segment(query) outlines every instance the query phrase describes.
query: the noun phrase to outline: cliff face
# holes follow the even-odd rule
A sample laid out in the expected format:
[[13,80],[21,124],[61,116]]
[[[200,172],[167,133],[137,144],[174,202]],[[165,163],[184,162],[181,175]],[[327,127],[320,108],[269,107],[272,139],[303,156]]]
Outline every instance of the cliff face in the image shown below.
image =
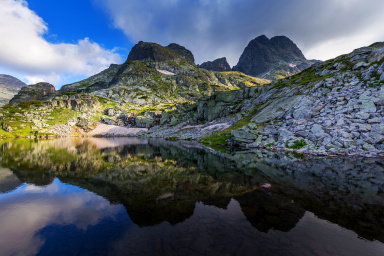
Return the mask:
[[277,36],[270,39],[263,35],[252,40],[245,49],[241,56],[237,65],[232,69],[238,71],[239,71],[252,76],[266,78],[274,80],[286,77],[290,75],[298,73],[313,64],[306,59],[299,48],[288,38],[284,36]]
[[222,72],[226,71],[230,71],[232,70],[227,61],[225,57],[214,60],[214,61],[210,62],[212,61],[205,62],[198,66],[201,68],[214,71]]
[[26,84],[14,77],[7,75],[0,75],[0,107],[6,104],[8,104],[11,99],[18,93],[23,86],[26,86]]

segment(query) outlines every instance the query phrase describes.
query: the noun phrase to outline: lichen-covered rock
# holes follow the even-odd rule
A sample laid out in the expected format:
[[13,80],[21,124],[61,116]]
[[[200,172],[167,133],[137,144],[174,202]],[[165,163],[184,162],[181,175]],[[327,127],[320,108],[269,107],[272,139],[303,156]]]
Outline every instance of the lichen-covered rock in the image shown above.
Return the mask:
[[21,89],[16,96],[15,96],[11,99],[10,104],[21,103],[19,102],[26,101],[30,101],[35,100],[46,101],[51,99],[56,95],[56,91],[54,86],[48,83],[43,82],[32,85],[29,85],[21,88]]

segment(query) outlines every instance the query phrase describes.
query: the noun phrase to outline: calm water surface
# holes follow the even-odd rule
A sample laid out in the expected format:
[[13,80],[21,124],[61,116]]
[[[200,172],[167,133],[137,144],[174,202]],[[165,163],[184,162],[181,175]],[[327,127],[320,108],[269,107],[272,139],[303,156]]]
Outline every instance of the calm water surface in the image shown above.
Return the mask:
[[384,255],[384,161],[375,159],[307,158],[297,155],[263,151],[249,151],[222,153],[207,149],[198,144],[127,138],[111,139],[94,138],[90,139],[65,139],[38,141],[30,140],[0,141],[0,255],[349,255]]

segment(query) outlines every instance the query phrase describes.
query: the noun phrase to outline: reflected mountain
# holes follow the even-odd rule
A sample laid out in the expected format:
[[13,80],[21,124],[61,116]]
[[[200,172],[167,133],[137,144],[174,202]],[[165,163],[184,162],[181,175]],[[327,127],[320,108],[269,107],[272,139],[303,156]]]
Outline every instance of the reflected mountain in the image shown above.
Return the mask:
[[[105,198],[113,204],[122,204],[133,222],[141,227],[154,226],[164,222],[175,224],[184,222],[194,214],[196,203],[200,202],[225,210],[233,197],[238,202],[243,213],[252,226],[262,232],[277,230],[287,232],[295,227],[308,209],[319,217],[354,231],[364,239],[384,241],[384,222],[382,215],[384,208],[384,160],[337,158],[304,158],[300,156],[278,152],[258,151],[240,151],[227,154],[214,151],[193,142],[172,142],[168,141],[125,138],[106,139],[102,138],[78,138],[40,141],[28,140],[20,140],[4,141],[1,147],[0,164],[4,167],[11,168],[15,177],[22,182],[43,186],[51,183],[54,176],[65,182],[84,188]],[[260,189],[265,182],[271,184],[271,188]]]
[[256,190],[234,198],[239,202],[239,203],[244,214],[250,223],[261,232],[267,232],[271,229],[287,232],[294,228],[300,219],[304,216],[305,211],[306,210],[299,205],[294,203],[290,200],[277,195],[273,195],[264,190]]

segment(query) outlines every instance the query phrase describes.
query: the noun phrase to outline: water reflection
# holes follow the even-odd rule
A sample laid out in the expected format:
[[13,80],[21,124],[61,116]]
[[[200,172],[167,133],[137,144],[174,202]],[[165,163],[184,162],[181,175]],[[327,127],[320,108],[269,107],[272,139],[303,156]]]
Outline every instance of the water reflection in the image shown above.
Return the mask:
[[34,185],[24,185],[15,190],[14,193],[3,195],[0,202],[0,247],[1,255],[34,255],[39,252],[41,248],[46,242],[46,237],[39,233],[44,229],[55,226],[62,226],[71,225],[84,232],[91,226],[96,225],[103,219],[107,217],[112,218],[118,211],[121,207],[111,205],[105,200],[88,191],[63,184],[56,179],[54,182],[47,186],[42,187]]
[[[2,141],[0,147],[0,195],[0,254],[11,255],[58,254],[109,254],[150,255],[225,254],[254,255],[255,250],[261,255],[362,255],[364,250],[372,255],[381,255],[384,249],[384,197],[383,160],[314,158],[304,159],[300,156],[274,152],[258,151],[235,152],[228,154],[213,152],[193,142],[184,143],[155,140],[120,138],[112,139],[92,138],[88,139],[66,139],[41,141],[25,140]],[[271,184],[271,188],[262,188],[265,183]],[[67,244],[59,244],[64,239],[69,239]],[[360,240],[358,236],[372,241]]]

